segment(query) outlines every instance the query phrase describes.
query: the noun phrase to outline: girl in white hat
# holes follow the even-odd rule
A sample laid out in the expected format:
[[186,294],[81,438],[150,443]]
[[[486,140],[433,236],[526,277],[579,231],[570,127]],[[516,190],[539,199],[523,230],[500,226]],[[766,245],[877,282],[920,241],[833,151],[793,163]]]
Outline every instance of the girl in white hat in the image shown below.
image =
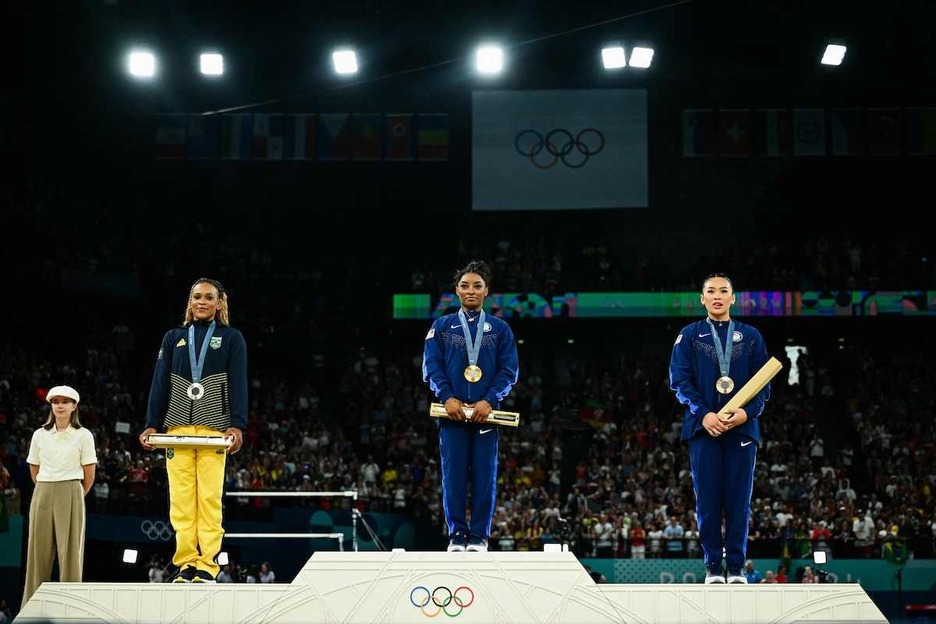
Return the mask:
[[22,605],[24,606],[43,582],[51,580],[52,569],[57,554],[60,582],[78,582],[82,581],[86,514],[84,498],[93,485],[97,460],[93,434],[81,425],[78,416],[79,393],[71,386],[56,386],[48,391],[46,399],[51,405],[50,413],[44,425],[33,432],[27,459],[32,479],[35,484],[29,511],[29,527],[25,584]]

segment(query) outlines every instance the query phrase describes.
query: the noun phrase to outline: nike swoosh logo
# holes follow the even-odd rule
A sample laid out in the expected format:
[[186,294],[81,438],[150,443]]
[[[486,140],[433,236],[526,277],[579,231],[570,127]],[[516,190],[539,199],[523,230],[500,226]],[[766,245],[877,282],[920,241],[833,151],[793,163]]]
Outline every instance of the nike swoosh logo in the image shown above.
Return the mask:
[[461,324],[451,325],[451,329],[454,329],[461,328]]
[[741,442],[741,447],[745,447],[751,444],[752,444],[753,441],[747,441],[745,442]]
[[706,333],[702,334],[699,334],[699,338],[705,337],[711,335],[710,333]]
[[494,429],[481,429],[480,432],[480,434],[484,435],[484,434],[488,433]]

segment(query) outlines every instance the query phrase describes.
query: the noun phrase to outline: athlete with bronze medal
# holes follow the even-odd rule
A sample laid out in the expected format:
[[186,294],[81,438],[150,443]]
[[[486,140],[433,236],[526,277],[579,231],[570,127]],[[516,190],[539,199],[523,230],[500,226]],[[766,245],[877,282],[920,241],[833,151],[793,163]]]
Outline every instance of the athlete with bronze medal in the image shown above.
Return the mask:
[[770,395],[769,383],[742,407],[728,406],[732,394],[749,382],[769,359],[765,342],[759,331],[748,323],[731,319],[730,310],[736,299],[732,282],[724,273],[712,273],[703,281],[701,301],[708,315],[683,327],[673,344],[670,362],[670,386],[679,402],[685,407],[681,440],[687,443],[701,544],[704,558],[706,584],[743,584],[748,581],[741,571],[746,561],[751,498],[757,449],[761,440],[760,419]]
[[716,382],[715,388],[720,394],[727,395],[733,391],[735,386],[734,382],[729,375],[730,369],[730,363],[734,331],[734,320],[729,320],[727,327],[727,339],[723,345],[722,342],[711,318],[707,316],[706,321],[712,329],[712,336],[718,361],[721,376]]

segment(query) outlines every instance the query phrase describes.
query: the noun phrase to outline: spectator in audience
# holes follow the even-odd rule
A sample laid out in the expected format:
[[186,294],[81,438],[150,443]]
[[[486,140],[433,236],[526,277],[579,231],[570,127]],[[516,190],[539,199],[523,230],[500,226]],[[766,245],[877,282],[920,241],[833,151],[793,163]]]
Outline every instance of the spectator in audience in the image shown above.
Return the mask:
[[[732,281],[724,273],[712,273],[703,281],[701,301],[707,312],[706,319],[687,324],[680,332],[672,349],[670,364],[670,385],[680,403],[686,405],[681,439],[688,443],[700,538],[707,572],[705,583],[725,583],[725,566],[729,583],[747,583],[742,571],[746,555],[757,446],[760,441],[759,418],[770,395],[769,383],[746,405],[723,417],[718,414],[735,390],[743,386],[768,360],[766,345],[759,331],[748,324],[734,321],[729,314],[735,299]],[[725,524],[724,541],[722,535],[723,515]]]
[[[461,305],[457,313],[444,315],[434,321],[424,341],[422,376],[432,392],[444,406],[448,418],[438,418],[444,510],[449,540],[448,551],[486,551],[496,502],[498,445],[499,433],[497,426],[486,423],[487,417],[500,406],[518,380],[519,362],[515,338],[510,326],[501,318],[486,315],[482,305],[489,292],[492,277],[490,268],[485,261],[472,261],[456,272],[454,286]],[[471,492],[470,527],[466,516],[469,487]],[[470,418],[465,412],[465,408],[472,409]]]
[[671,516],[667,525],[663,530],[663,536],[665,543],[666,556],[669,558],[678,558],[682,556],[684,552],[684,541],[685,533],[684,529],[676,516]]
[[753,560],[748,559],[745,564],[743,571],[743,574],[747,580],[747,584],[759,584],[763,579],[761,573],[756,569]]
[[80,423],[78,406],[80,399],[79,393],[70,386],[63,385],[51,388],[45,397],[52,407],[45,423],[33,433],[27,458],[31,477],[35,485],[30,506],[25,581],[22,604],[24,606],[43,582],[50,580],[57,555],[60,582],[82,582],[85,543],[86,513],[84,498],[93,486],[97,458],[93,434]]
[[164,582],[164,578],[165,566],[159,558],[160,557],[154,555],[151,559],[148,571],[148,579],[150,583],[160,583]]
[[595,542],[595,556],[599,558],[611,558],[613,555],[613,547],[614,525],[610,520],[607,513],[600,513],[598,522],[593,525],[592,530]]
[[875,525],[870,513],[864,510],[859,510],[853,521],[852,529],[855,539],[854,547],[857,553],[864,558],[871,558],[874,544],[873,536]]
[[814,572],[811,566],[805,566],[803,569],[803,574],[802,578],[800,582],[804,584],[815,584],[819,582],[817,577]]
[[264,562],[260,564],[259,579],[260,583],[274,583],[276,578],[275,574],[270,565],[269,562]]
[[631,545],[631,559],[644,559],[646,556],[646,532],[640,522],[641,521],[635,519],[632,523],[629,537]]
[[[18,496],[18,491],[13,486],[12,477],[0,457],[0,530],[6,530],[8,516],[19,512],[18,505],[13,505],[14,499]],[[10,499],[11,504],[8,507],[7,500]]]
[[251,565],[247,567],[244,577],[244,582],[250,584],[259,582],[259,573],[256,566]]
[[[247,365],[246,344],[240,331],[230,326],[228,296],[221,284],[213,279],[201,278],[191,287],[181,328],[171,329],[164,335],[157,358],[151,384],[145,429],[138,438],[144,449],[151,450],[155,448],[148,440],[149,435],[164,429],[170,434],[178,436],[216,436],[221,432],[230,442],[226,454],[235,454],[243,445],[243,432],[247,425]],[[170,521],[176,532],[176,549],[172,562],[179,570],[174,582],[214,582],[220,568],[216,560],[222,541],[222,506],[226,453],[213,448],[193,448],[178,447],[166,449],[170,502]]]
[[231,572],[232,568],[229,563],[221,568],[216,578],[216,583],[233,583],[234,579]]
[[686,556],[690,558],[698,557],[700,553],[699,536],[696,523],[693,519],[690,524],[690,528],[686,530],[684,536],[686,544]]

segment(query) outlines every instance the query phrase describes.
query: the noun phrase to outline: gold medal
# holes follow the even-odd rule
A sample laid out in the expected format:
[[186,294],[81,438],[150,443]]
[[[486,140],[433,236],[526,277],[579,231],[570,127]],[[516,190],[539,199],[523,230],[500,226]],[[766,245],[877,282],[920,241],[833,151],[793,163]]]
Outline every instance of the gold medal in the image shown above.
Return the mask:
[[464,377],[471,383],[475,383],[479,381],[482,377],[482,370],[476,365],[469,365],[464,371]]
[[734,387],[734,382],[730,377],[726,376],[722,376],[717,380],[716,385],[716,389],[719,393],[724,394],[728,394],[733,391]]

